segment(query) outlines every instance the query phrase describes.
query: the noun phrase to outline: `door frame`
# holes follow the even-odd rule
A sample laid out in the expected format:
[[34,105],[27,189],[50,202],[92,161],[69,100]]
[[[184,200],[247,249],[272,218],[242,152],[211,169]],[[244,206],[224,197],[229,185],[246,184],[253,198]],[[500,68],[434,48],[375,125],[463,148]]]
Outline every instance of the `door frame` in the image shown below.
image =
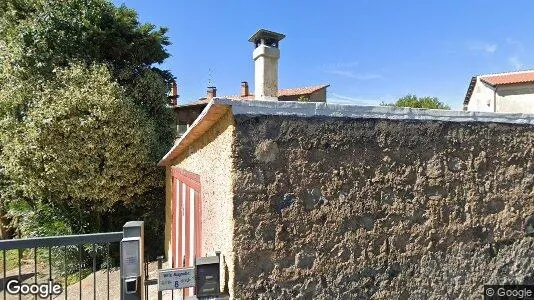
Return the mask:
[[[171,263],[173,268],[185,267],[183,257],[185,256],[186,266],[191,254],[196,258],[201,256],[202,226],[202,209],[200,176],[199,175],[178,167],[172,167],[172,199],[171,203],[172,209],[172,234],[171,238],[173,258]],[[189,243],[190,214],[189,209],[190,190],[193,190],[195,194],[194,201],[194,225],[195,231],[194,250],[193,254],[189,253],[190,246]],[[177,232],[182,232],[182,210],[185,210],[185,247],[182,246],[182,239],[177,238]],[[180,201],[185,193],[185,207],[182,207],[182,201],[175,202],[178,198]],[[183,247],[186,253],[181,253]],[[186,190],[182,191],[185,184]]]

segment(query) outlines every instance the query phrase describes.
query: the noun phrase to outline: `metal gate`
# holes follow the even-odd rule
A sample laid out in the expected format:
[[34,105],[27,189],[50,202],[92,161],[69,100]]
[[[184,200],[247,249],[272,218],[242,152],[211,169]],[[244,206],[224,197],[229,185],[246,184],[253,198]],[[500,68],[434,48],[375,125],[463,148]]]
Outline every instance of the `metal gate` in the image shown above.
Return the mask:
[[[0,251],[2,267],[1,290],[0,299],[36,299],[40,298],[71,299],[128,299],[132,297],[124,297],[122,271],[120,264],[122,252],[121,243],[126,238],[132,239],[132,227],[127,230],[128,224],[133,223],[139,228],[141,244],[139,256],[144,254],[142,242],[143,235],[142,222],[127,222],[123,232],[116,232],[31,238],[23,239],[0,240]],[[145,290],[144,275],[139,281],[139,291],[147,296]],[[138,258],[137,263],[140,268],[144,267],[142,258]],[[92,297],[88,296],[92,288]],[[117,275],[121,283],[117,282]],[[55,293],[60,289],[62,293]]]

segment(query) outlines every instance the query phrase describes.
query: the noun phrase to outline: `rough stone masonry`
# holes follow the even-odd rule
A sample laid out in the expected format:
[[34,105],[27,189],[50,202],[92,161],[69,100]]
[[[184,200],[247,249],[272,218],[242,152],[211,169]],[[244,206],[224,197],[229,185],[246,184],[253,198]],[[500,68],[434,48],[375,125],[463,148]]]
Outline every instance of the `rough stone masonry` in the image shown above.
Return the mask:
[[529,236],[529,217],[534,216],[534,126],[496,123],[424,121],[282,116],[254,116],[236,115],[233,154],[235,174],[234,195],[234,239],[235,271],[234,294],[240,299],[481,299],[483,284],[525,283],[534,285],[534,237]]

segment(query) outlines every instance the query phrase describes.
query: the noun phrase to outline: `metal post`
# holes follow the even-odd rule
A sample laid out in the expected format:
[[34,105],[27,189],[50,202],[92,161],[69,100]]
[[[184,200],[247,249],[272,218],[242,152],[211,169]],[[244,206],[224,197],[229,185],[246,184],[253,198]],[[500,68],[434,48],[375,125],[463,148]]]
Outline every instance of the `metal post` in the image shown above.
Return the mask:
[[143,269],[144,263],[144,221],[128,221],[123,227],[123,238],[121,242],[120,260],[121,294],[121,300],[145,300],[144,290],[145,288]]
[[[158,264],[157,262],[158,273],[162,268],[162,262],[164,257],[162,256],[158,256],[157,258]],[[158,288],[158,300],[162,300],[162,290],[161,292]]]

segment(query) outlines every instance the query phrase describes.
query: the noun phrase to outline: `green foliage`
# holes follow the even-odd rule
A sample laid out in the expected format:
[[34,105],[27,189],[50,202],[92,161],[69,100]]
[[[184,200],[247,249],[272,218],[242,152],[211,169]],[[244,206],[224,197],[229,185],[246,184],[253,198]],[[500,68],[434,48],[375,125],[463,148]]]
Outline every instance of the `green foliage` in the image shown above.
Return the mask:
[[116,203],[112,208],[105,213],[104,217],[105,227],[110,228],[119,228],[123,226],[126,221],[131,221],[132,216],[136,216],[137,220],[141,220],[145,222],[145,245],[149,245],[146,250],[149,259],[154,260],[164,253],[163,243],[161,242],[161,238],[165,229],[165,202],[160,200],[165,198],[165,187],[160,187],[151,190],[144,194],[136,196],[132,201],[127,204],[120,202]]
[[18,229],[20,235],[30,237],[51,235],[70,234],[73,232],[68,214],[64,214],[62,208],[52,203],[44,204],[40,201],[31,205],[27,202],[18,200],[20,201],[12,201],[9,206],[8,214],[19,223]]
[[92,273],[92,269],[88,268],[83,268],[78,272],[72,273],[67,276],[67,285],[71,285],[80,281],[80,277],[83,281],[84,278],[88,276]]
[[394,103],[390,103],[390,104],[382,102],[381,105],[385,106],[408,107],[415,108],[438,109],[442,109],[449,110],[450,108],[449,106],[439,101],[439,99],[435,97],[425,97],[419,98],[414,95],[408,95],[399,99]]
[[[10,201],[9,215],[19,223],[17,227],[20,236],[29,237],[63,235],[67,235],[75,233],[87,233],[92,231],[95,227],[93,214],[88,214],[89,209],[78,207],[71,205],[62,205],[52,202],[44,203],[40,201],[31,205],[27,201]],[[63,276],[77,273],[80,266],[84,269],[92,267],[92,259],[93,249],[91,244],[81,246],[81,262],[80,259],[80,249],[78,245],[54,247],[51,250],[53,274],[57,276]],[[95,245],[97,266],[105,265],[105,261],[107,250],[104,245]],[[48,248],[39,248],[37,251],[37,258],[39,262],[47,262],[49,255]],[[25,251],[24,256],[25,259],[33,259],[33,249],[32,252]],[[13,262],[6,262],[9,269],[17,266],[17,259],[13,265]],[[111,256],[110,265],[119,259]],[[69,277],[71,281],[77,279],[76,275]],[[110,249],[116,253],[116,244]]]
[[[0,163],[0,239],[4,239],[8,237],[12,234],[12,226],[10,226],[11,219],[7,215],[8,206],[7,208],[7,202],[9,198],[8,195],[6,195],[10,185],[10,182],[4,173],[4,169]],[[0,154],[2,153],[1,148],[1,142],[0,145]]]
[[[7,250],[5,253],[6,270],[11,270],[17,267],[18,267],[19,251],[20,250],[15,249],[13,250]],[[0,256],[0,270],[3,270],[4,264],[4,260],[3,256],[4,255]],[[21,257],[24,257],[24,255],[27,255],[28,251],[24,251],[21,255]]]
[[306,96],[300,96],[298,99],[299,102],[309,102],[310,100],[310,98]]
[[172,144],[175,126],[171,112],[165,106],[167,101],[166,94],[173,78],[170,72],[156,68],[154,64],[163,62],[169,55],[165,49],[170,43],[166,34],[167,30],[147,23],[139,23],[136,12],[124,6],[116,7],[107,0],[4,0],[0,6],[0,70],[0,88],[13,77],[25,80],[30,79],[27,83],[25,96],[21,89],[20,97],[27,98],[27,94],[31,94],[32,83],[56,77],[54,69],[77,65],[87,66],[96,65],[106,65],[110,71],[112,79],[126,90],[126,95],[153,121],[156,128],[152,146],[152,161],[156,162],[162,157]]
[[166,106],[167,100],[168,84],[158,70],[154,69],[146,69],[139,72],[137,76],[128,84],[124,85],[126,94],[139,109],[147,114],[154,123],[155,132],[153,132],[151,149],[151,161],[155,163],[159,161],[166,153],[170,148],[175,135],[175,119]]
[[[37,173],[45,171],[39,178],[24,179],[22,174],[10,180],[36,181],[24,186],[25,195],[35,197],[44,192],[32,191],[30,187],[46,186],[46,190],[53,194],[69,186],[76,190],[88,180],[90,184],[78,192],[71,190],[66,198],[94,199],[99,195],[117,200],[117,192],[125,187],[120,181],[126,179],[131,187],[153,170],[146,170],[147,154],[153,163],[172,142],[171,126],[166,126],[171,118],[164,106],[167,79],[171,78],[167,72],[152,68],[150,64],[162,62],[168,55],[164,49],[169,43],[163,27],[157,30],[150,24],[139,24],[135,11],[123,7],[115,8],[111,3],[101,0],[77,1],[23,1],[9,0],[0,5],[1,14],[0,44],[5,51],[2,57],[1,85],[5,95],[9,95],[9,99],[1,99],[0,116],[9,114],[10,120],[3,122],[3,129],[17,131],[11,135],[20,137],[8,145],[20,149],[9,155],[13,161],[9,173],[16,174],[14,166],[40,157],[42,161],[39,169],[32,170]],[[107,104],[113,105],[92,110],[100,96],[82,76],[63,78],[62,90],[54,91],[53,87],[57,82],[55,69],[80,63],[76,68],[81,71],[84,65],[102,63],[108,66],[112,74],[93,84],[102,87],[108,82],[117,80],[128,92],[129,99],[138,111],[132,111],[138,118],[129,113],[131,105],[125,110],[116,103],[126,104],[125,98],[114,103],[116,99],[126,97],[116,87],[99,92],[108,93]],[[104,163],[107,167],[116,167],[121,161],[110,162],[123,150],[123,158],[135,152],[131,144],[140,143],[140,139],[148,147],[123,162],[128,165],[142,165],[138,172],[133,172],[129,178],[116,178],[112,168],[101,170]],[[84,159],[84,149],[76,149],[86,138],[85,134],[92,136],[93,142],[83,146],[96,153]],[[45,156],[20,150],[27,142],[45,152]],[[135,140],[130,140],[132,136],[115,128],[118,123],[124,125],[117,127],[132,132],[141,129]],[[53,144],[54,139],[61,139],[65,136],[78,143]],[[95,125],[105,132],[95,144],[97,134],[90,133]],[[65,168],[75,173],[74,181],[59,177],[66,172]],[[66,161],[78,160],[78,166],[64,166]],[[92,178],[95,172],[109,177],[99,179]],[[113,140],[117,147],[106,147],[109,140]],[[54,103],[59,95],[64,103]],[[127,199],[133,193],[126,193],[121,196]],[[63,162],[50,165],[56,158]],[[94,166],[87,170],[84,163]],[[143,157],[139,162],[133,163],[139,156]],[[109,179],[113,179],[114,183],[104,183]],[[95,96],[89,101],[84,98],[91,96]],[[72,155],[66,157],[57,153]]]
[[74,61],[90,64],[98,62],[110,65],[115,78],[127,80],[135,76],[135,71],[148,67],[155,63],[162,63],[169,55],[163,47],[170,44],[166,36],[167,28],[157,28],[151,24],[140,24],[135,11],[124,6],[116,7],[107,0],[5,0],[0,7],[0,39],[4,48],[3,59],[23,74],[32,75],[51,76],[54,68],[68,66]]
[[[172,76],[168,71],[158,69],[154,64],[163,62],[169,55],[164,48],[170,43],[166,35],[167,29],[139,22],[135,11],[122,6],[117,8],[108,0],[5,0],[0,2],[0,226],[2,237],[6,237],[6,224],[10,223],[20,236],[48,235],[121,230],[122,224],[110,220],[143,219],[153,232],[147,247],[161,253],[163,222],[163,196],[164,170],[154,165],[172,145],[175,127],[171,111],[166,108],[166,96]],[[75,264],[77,249],[68,249],[68,265]]]
[[[50,199],[75,202],[79,201],[94,203],[94,209],[101,210],[111,206],[116,202],[144,192],[156,184],[156,179],[150,170],[152,162],[150,156],[155,130],[153,122],[125,96],[120,86],[112,82],[109,74],[105,67],[92,67],[88,69],[78,66],[63,70],[57,70],[55,79],[32,84],[32,89],[27,90],[28,82],[22,81],[17,84],[6,86],[0,93],[0,103],[9,103],[12,113],[4,116],[1,125],[1,139],[4,150],[0,160],[7,175],[16,183],[25,197],[35,199]],[[12,99],[20,101],[14,104]]]

